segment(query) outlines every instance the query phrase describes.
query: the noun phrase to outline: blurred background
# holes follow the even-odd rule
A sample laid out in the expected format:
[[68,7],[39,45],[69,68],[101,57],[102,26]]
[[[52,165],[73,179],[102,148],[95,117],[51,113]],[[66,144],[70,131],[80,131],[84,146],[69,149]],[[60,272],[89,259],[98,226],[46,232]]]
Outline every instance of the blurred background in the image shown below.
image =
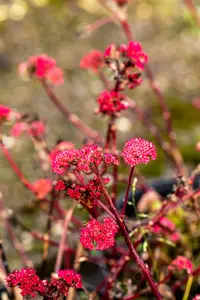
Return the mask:
[[[106,16],[106,11],[94,0],[0,0],[0,103],[22,112],[37,112],[41,119],[45,120],[48,126],[48,132],[47,139],[51,147],[60,139],[69,140],[79,146],[84,137],[68,123],[52,104],[36,81],[26,82],[21,80],[17,73],[18,64],[32,55],[44,53],[55,58],[58,64],[64,71],[66,83],[62,86],[54,89],[58,96],[90,126],[104,133],[106,128],[107,119],[92,114],[96,106],[95,99],[104,87],[96,74],[80,69],[79,64],[81,58],[92,49],[104,50],[110,43],[122,43],[126,42],[125,36],[117,24],[109,23],[89,35],[80,34],[86,26]],[[148,54],[150,64],[164,94],[172,114],[173,123],[176,130],[178,143],[188,168],[192,169],[199,161],[199,155],[196,151],[195,147],[200,138],[199,112],[192,104],[192,100],[200,96],[200,33],[182,0],[132,0],[129,9],[129,21],[137,41],[141,42],[144,49]],[[2,154],[0,152],[0,188],[3,193],[6,206],[13,208],[26,204],[31,200],[31,196],[16,178]],[[6,142],[18,164],[29,180],[33,181],[43,176],[39,168],[32,144],[25,137],[17,140],[6,136]],[[129,94],[151,117],[162,129],[163,123],[159,107],[146,79],[144,77],[144,83]],[[118,123],[119,135],[119,146],[129,137],[142,136],[154,140],[146,129],[141,125],[136,116],[129,113],[124,113]],[[158,150],[159,158],[156,162],[141,168],[143,174],[152,178],[162,176],[174,176],[173,172],[166,161],[162,152]],[[196,5],[200,10],[200,2],[196,0]],[[41,227],[42,222],[35,226]],[[30,220],[25,220],[28,225]]]

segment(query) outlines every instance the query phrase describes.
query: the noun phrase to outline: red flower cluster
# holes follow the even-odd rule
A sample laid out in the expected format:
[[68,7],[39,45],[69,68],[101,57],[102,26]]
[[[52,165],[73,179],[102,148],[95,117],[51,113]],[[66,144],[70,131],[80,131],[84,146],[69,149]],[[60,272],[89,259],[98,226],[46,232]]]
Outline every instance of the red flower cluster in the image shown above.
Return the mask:
[[121,45],[117,47],[113,44],[112,44],[105,50],[104,54],[104,58],[109,60],[110,59],[112,60],[119,59],[121,55],[124,61],[128,60],[129,66],[136,67],[141,70],[143,70],[145,65],[148,61],[148,57],[146,53],[143,50],[140,43],[139,43],[131,41],[127,44],[129,45],[123,44],[121,44]]
[[47,179],[43,178],[41,179],[40,179],[34,182],[32,185],[33,190],[36,195],[38,199],[43,199],[49,194],[52,189],[52,183],[50,179]]
[[46,55],[46,54],[42,54],[40,55],[32,56],[26,61],[28,62],[24,62],[19,65],[19,74],[22,75],[28,72],[28,74],[33,75],[40,79],[45,79],[49,82],[55,85],[59,85],[64,83],[63,72],[60,68],[56,66],[56,61],[52,58]]
[[63,180],[59,180],[56,182],[55,189],[55,190],[60,191],[64,191],[66,188],[65,182]]
[[126,86],[131,89],[141,84],[142,80],[140,71],[144,69],[144,67],[148,60],[148,58],[146,54],[139,43],[133,42],[132,41],[127,44],[129,45],[123,44],[117,47],[115,44],[112,44],[105,50],[104,55],[105,60],[107,64],[115,73],[115,80],[117,80],[119,88],[123,90]]
[[[93,203],[95,199],[99,199],[100,196],[102,192],[102,190],[98,180],[95,178],[91,180],[86,184],[84,185],[75,184],[68,188],[67,193],[70,197],[76,200],[80,201],[80,203],[81,203],[88,206],[89,207],[93,207]],[[104,183],[105,184],[109,183],[110,179],[108,178],[102,178],[102,179]]]
[[174,259],[168,267],[168,270],[172,271],[176,270],[176,269],[180,271],[183,270],[187,270],[185,271],[189,274],[191,274],[193,269],[193,265],[192,262],[185,257],[183,256],[179,256],[175,259]]
[[104,62],[103,60],[103,56],[102,52],[101,52],[97,50],[91,50],[88,54],[83,57],[80,62],[80,67],[84,69],[90,69],[94,71],[95,72],[97,72],[99,68],[103,66]]
[[14,287],[18,286],[21,290],[21,294],[23,297],[28,296],[35,298],[37,294],[41,294],[42,296],[45,291],[45,288],[40,279],[37,275],[35,270],[33,269],[26,269],[22,268],[24,269],[14,271],[6,277],[6,281],[8,286],[10,287]]
[[160,218],[158,223],[154,225],[153,224],[152,231],[157,234],[160,233],[161,233],[165,235],[169,236],[169,237],[172,242],[177,242],[180,238],[180,234],[176,231],[176,227],[174,223],[166,217],[165,218],[164,216]]
[[200,300],[200,294],[199,294],[195,296],[192,300]]
[[7,286],[14,287],[18,286],[21,290],[21,294],[23,297],[28,296],[34,298],[38,295],[45,297],[45,299],[59,299],[60,296],[67,296],[70,287],[82,288],[81,275],[77,274],[74,270],[60,270],[55,278],[54,278],[49,282],[46,280],[41,280],[37,275],[35,269],[21,269],[20,271],[16,270],[14,271],[6,277]]
[[99,96],[97,100],[98,104],[99,104],[99,108],[97,111],[97,113],[101,113],[109,115],[112,115],[121,112],[122,110],[126,110],[129,106],[129,103],[124,100],[125,96],[124,95],[117,92],[113,91],[104,90]]
[[29,124],[25,122],[16,122],[12,128],[11,133],[12,136],[17,138],[18,137],[23,133],[26,132],[32,136],[33,137],[42,137],[44,136],[46,131],[46,127],[44,123],[45,122],[39,121],[34,121]]
[[122,153],[122,157],[123,157],[125,162],[133,167],[138,164],[144,163],[145,164],[152,160],[155,160],[157,156],[156,151],[154,144],[144,139],[140,138],[132,138],[126,142]]
[[[56,294],[55,292],[53,293],[57,295],[56,299],[57,299],[61,296],[68,296],[69,288],[71,287],[75,287],[78,289],[82,288],[82,286],[81,275],[77,274],[74,270],[61,270],[59,271],[58,272],[58,279],[52,279],[49,286],[51,291],[53,287],[56,288]],[[52,295],[49,292],[50,296]]]
[[82,149],[67,150],[60,152],[56,155],[54,157],[52,161],[52,171],[58,174],[63,174],[68,170],[74,170],[86,172],[91,172],[91,165],[94,165],[99,166],[103,161],[105,165],[110,164],[118,164],[118,162],[117,158],[113,155],[109,154],[109,158],[108,160],[108,155],[104,153],[102,148],[94,144],[83,147]]
[[109,217],[107,217],[101,220],[97,220],[93,219],[87,223],[85,227],[81,229],[80,240],[80,241],[84,248],[92,250],[104,250],[109,248],[113,246],[115,242],[115,236],[118,230],[118,227],[115,221]]

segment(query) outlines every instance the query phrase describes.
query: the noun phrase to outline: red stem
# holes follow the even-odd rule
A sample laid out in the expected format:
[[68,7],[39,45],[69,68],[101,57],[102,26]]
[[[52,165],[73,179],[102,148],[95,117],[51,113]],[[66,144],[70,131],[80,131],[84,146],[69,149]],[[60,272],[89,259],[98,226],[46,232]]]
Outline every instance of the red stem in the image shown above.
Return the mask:
[[102,191],[105,197],[109,204],[111,210],[115,216],[116,220],[117,223],[122,233],[122,235],[129,249],[130,253],[130,255],[134,260],[138,266],[144,276],[148,282],[154,295],[156,299],[161,300],[161,297],[158,291],[156,284],[153,279],[148,268],[147,267],[139,256],[134,247],[131,241],[123,219],[121,218],[120,217],[114,205],[112,200],[104,186],[103,181],[99,174],[97,166],[96,168],[95,166],[94,170],[101,185]]
[[60,270],[62,263],[63,256],[64,252],[66,239],[67,231],[67,230],[76,206],[77,205],[74,201],[71,207],[66,214],[63,226],[63,229],[61,238],[57,255],[55,267],[55,271],[56,273]]
[[48,84],[43,80],[41,83],[45,91],[49,98],[55,105],[58,109],[66,118],[68,120],[72,123],[71,124],[82,132],[89,138],[94,141],[101,144],[103,143],[103,140],[99,133],[95,131],[88,126],[82,121],[80,119],[76,114],[71,112],[66,106],[62,104],[60,100],[53,92]]
[[34,191],[32,186],[30,182],[25,178],[23,174],[19,168],[16,164],[7,148],[5,147],[1,141],[0,142],[0,147],[2,150],[6,158],[14,172],[20,180],[23,185],[29,190],[33,193],[34,193]]
[[122,214],[123,218],[126,212],[126,208],[127,206],[129,193],[132,182],[132,181],[134,170],[135,167],[132,167],[129,175],[128,183],[125,196],[124,201],[124,202],[122,210]]

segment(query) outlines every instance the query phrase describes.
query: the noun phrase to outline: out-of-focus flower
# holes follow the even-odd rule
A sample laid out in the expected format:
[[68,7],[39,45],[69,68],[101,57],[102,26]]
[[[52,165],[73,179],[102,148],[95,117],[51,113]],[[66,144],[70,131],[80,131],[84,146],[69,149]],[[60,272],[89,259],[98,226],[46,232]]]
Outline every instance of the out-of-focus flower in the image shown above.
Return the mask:
[[34,298],[36,297],[38,293],[43,294],[45,290],[41,280],[40,279],[37,275],[35,270],[33,269],[25,269],[25,268],[20,270],[16,270],[9,274],[6,278],[7,286],[11,287],[15,287],[18,286],[21,290],[21,294],[23,297],[28,296],[30,296]]
[[4,105],[0,105],[0,123],[4,121],[11,121],[15,119],[19,119],[21,115],[20,113],[14,111],[10,108]]
[[36,195],[38,199],[44,199],[49,193],[52,189],[52,183],[50,179],[48,179],[42,178],[44,179],[40,179],[36,181],[32,184],[33,190]]
[[45,54],[40,54],[42,55],[31,56],[27,61],[20,64],[18,68],[19,73],[22,77],[25,74],[33,75],[40,79],[45,79],[51,83],[55,85],[59,85],[63,83],[64,82],[63,73],[61,69],[56,66],[56,61],[52,58],[48,56]]
[[123,157],[125,162],[133,167],[138,164],[144,163],[145,164],[152,160],[155,160],[157,156],[156,151],[154,144],[142,138],[132,138],[126,142],[122,153],[122,157]]
[[66,150],[71,150],[75,148],[75,145],[72,143],[67,141],[63,141],[59,143],[58,143],[54,149],[52,151],[51,149],[50,157],[52,161],[54,157],[60,152]]
[[96,220],[94,219],[88,222],[85,227],[81,229],[80,241],[84,248],[92,250],[104,250],[109,248],[113,246],[115,242],[115,236],[118,230],[118,226],[114,220],[108,217],[101,220]]
[[200,294],[199,294],[195,296],[192,300],[200,300]]
[[11,130],[11,135],[16,138],[18,137],[25,132],[26,132],[29,134],[33,137],[42,137],[44,136],[46,131],[46,127],[44,123],[45,122],[39,121],[34,121],[30,123],[22,122],[19,121],[14,124]]
[[82,58],[80,62],[80,67],[84,69],[90,69],[94,71],[95,72],[97,72],[99,68],[103,66],[104,65],[103,56],[102,52],[101,52],[97,50],[92,50]]
[[185,257],[183,256],[179,256],[175,259],[174,259],[168,267],[168,270],[173,271],[177,270],[181,271],[184,270],[189,274],[191,274],[193,269],[193,265],[191,261]]

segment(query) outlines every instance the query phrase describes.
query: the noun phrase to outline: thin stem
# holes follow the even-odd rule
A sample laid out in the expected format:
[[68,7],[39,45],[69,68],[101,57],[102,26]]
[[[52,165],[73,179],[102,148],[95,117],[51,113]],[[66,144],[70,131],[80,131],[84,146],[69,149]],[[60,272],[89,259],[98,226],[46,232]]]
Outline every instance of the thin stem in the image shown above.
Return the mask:
[[2,220],[4,221],[5,227],[7,231],[11,241],[17,253],[26,267],[28,268],[32,268],[33,267],[33,263],[26,254],[24,250],[23,246],[16,236],[11,223],[8,217],[8,215],[6,210],[4,206],[3,198],[1,192],[0,194],[0,209]]
[[182,300],[187,300],[189,296],[193,281],[193,277],[191,274],[188,278],[187,284],[186,287],[183,298]]
[[125,212],[126,214],[126,209],[128,201],[129,192],[131,187],[134,170],[134,167],[132,167],[130,171],[128,182],[128,183],[125,196],[124,201],[123,207],[122,210],[122,215],[124,218]]
[[138,266],[144,276],[148,282],[154,295],[156,299],[161,300],[161,297],[158,291],[156,284],[153,279],[148,268],[147,267],[139,256],[134,247],[129,237],[129,235],[124,222],[122,218],[119,215],[114,205],[112,200],[104,186],[103,181],[99,173],[97,166],[94,170],[100,183],[102,190],[103,193],[105,197],[108,202],[111,209],[114,215],[115,215],[116,221],[122,233],[122,235],[129,249],[130,253],[130,255],[134,260]]
[[114,22],[114,21],[113,17],[107,17],[97,20],[93,23],[88,25],[84,28],[78,32],[78,35],[83,36],[86,34],[87,35],[93,32],[93,31],[98,29],[104,25],[106,25],[106,24]]
[[61,238],[60,242],[57,256],[56,261],[55,267],[54,269],[56,273],[60,270],[62,262],[63,256],[65,245],[66,238],[68,227],[75,209],[77,204],[75,203],[77,202],[73,202],[72,206],[71,207],[66,214],[63,226],[63,229]]
[[55,185],[51,193],[51,200],[49,204],[49,209],[47,222],[46,229],[44,235],[43,251],[42,260],[41,273],[41,277],[44,277],[45,273],[46,266],[47,262],[48,255],[50,243],[49,242],[50,238],[50,234],[52,223],[52,217],[54,208],[54,204],[56,200],[56,196]]
[[103,141],[102,137],[100,136],[98,132],[95,131],[88,126],[84,123],[80,119],[76,114],[71,112],[66,106],[62,104],[60,100],[54,93],[48,84],[43,80],[42,79],[41,83],[45,91],[49,98],[55,105],[58,109],[66,118],[66,119],[70,121],[72,125],[78,129],[82,132],[89,138],[94,141],[101,144]]
[[25,178],[23,174],[19,168],[16,164],[7,148],[5,147],[1,141],[0,142],[0,148],[2,149],[3,153],[4,154],[12,169],[17,176],[20,180],[23,185],[29,190],[33,193],[34,193],[33,187],[32,186],[30,182]]
[[113,214],[109,209],[109,208],[104,205],[104,203],[103,203],[99,200],[98,199],[96,200],[98,204],[104,211],[108,213],[109,216],[110,214],[111,218],[113,218],[115,221],[115,216]]

